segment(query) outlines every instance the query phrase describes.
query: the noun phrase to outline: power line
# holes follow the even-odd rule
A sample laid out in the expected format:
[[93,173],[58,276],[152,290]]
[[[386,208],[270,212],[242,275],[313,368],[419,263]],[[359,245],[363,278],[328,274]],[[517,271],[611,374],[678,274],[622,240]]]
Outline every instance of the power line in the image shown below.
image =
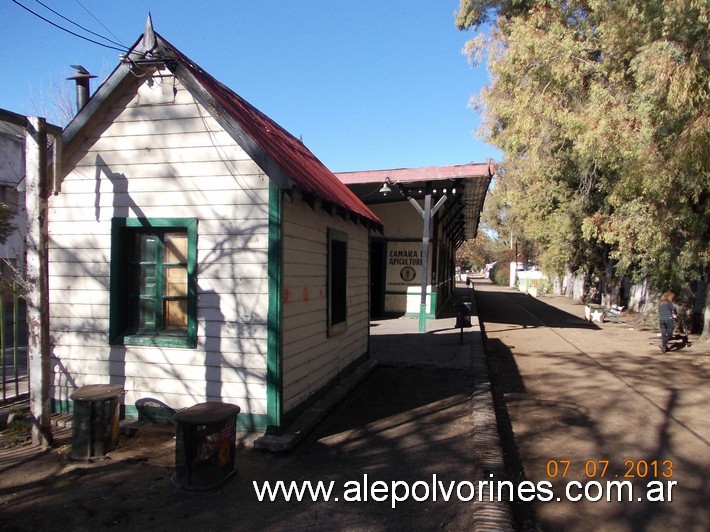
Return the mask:
[[124,45],[124,44],[120,42],[119,38],[95,16],[78,0],[75,0],[80,6],[110,34],[119,42],[113,44],[118,44],[124,47],[125,48],[129,48]]
[[42,16],[19,2],[18,0],[11,0],[16,4],[37,17],[55,27],[70,34],[79,38],[98,45],[106,48],[116,50],[124,53],[128,51],[128,48],[120,48],[96,41],[74,32],[55,23]]
[[92,31],[64,16],[47,5],[39,0],[35,0],[36,2],[64,20],[85,31],[102,39],[103,39],[112,44],[123,47],[124,45],[120,42],[113,41],[98,33]]

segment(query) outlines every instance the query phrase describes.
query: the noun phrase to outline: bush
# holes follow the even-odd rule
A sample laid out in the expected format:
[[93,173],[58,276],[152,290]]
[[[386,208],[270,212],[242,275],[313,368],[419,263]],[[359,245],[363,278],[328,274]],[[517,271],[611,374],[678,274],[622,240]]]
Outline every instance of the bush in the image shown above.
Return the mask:
[[493,283],[500,286],[508,286],[510,279],[510,274],[509,267],[507,263],[496,263],[491,272],[490,277]]

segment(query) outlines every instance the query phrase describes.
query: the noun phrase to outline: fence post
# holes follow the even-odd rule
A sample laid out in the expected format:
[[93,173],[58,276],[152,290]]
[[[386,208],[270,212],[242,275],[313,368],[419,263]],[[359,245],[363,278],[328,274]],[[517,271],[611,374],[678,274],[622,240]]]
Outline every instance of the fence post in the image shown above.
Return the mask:
[[16,281],[13,281],[13,287],[12,291],[13,295],[13,359],[14,367],[15,389],[15,396],[17,397],[20,395],[19,390],[19,385],[18,350],[18,335],[19,329],[18,325],[19,315],[19,298],[18,289]]
[[5,295],[4,284],[0,278],[0,364],[2,367],[1,371],[2,397],[3,402],[7,400],[6,387],[6,369],[5,364],[6,360],[5,347],[5,323],[4,300]]
[[30,401],[30,408],[32,416],[32,440],[34,444],[49,447],[53,442],[51,427],[50,373],[49,348],[49,314],[47,246],[47,193],[48,189],[47,176],[47,131],[45,118],[28,116],[25,139],[27,235],[26,246],[26,278],[28,290],[27,297],[28,358],[30,369],[29,383]]

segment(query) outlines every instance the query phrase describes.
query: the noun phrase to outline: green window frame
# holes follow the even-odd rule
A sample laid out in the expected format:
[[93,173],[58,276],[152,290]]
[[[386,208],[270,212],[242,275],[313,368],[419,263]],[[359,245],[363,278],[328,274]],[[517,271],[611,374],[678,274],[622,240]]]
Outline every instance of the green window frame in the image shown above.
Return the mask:
[[195,348],[197,344],[197,279],[197,218],[113,218],[112,223],[109,341],[111,345],[138,345]]
[[344,332],[347,328],[348,292],[347,288],[348,282],[348,237],[347,233],[333,229],[328,229],[328,270],[327,274],[328,314],[328,336],[333,336]]

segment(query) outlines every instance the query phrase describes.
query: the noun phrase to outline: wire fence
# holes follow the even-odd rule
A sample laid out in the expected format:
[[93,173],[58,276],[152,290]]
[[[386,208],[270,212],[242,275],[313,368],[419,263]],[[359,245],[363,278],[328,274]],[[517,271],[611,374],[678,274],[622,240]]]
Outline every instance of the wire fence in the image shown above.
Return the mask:
[[27,332],[25,291],[15,282],[0,282],[0,383],[2,387],[2,403],[26,394],[29,371],[27,351]]

